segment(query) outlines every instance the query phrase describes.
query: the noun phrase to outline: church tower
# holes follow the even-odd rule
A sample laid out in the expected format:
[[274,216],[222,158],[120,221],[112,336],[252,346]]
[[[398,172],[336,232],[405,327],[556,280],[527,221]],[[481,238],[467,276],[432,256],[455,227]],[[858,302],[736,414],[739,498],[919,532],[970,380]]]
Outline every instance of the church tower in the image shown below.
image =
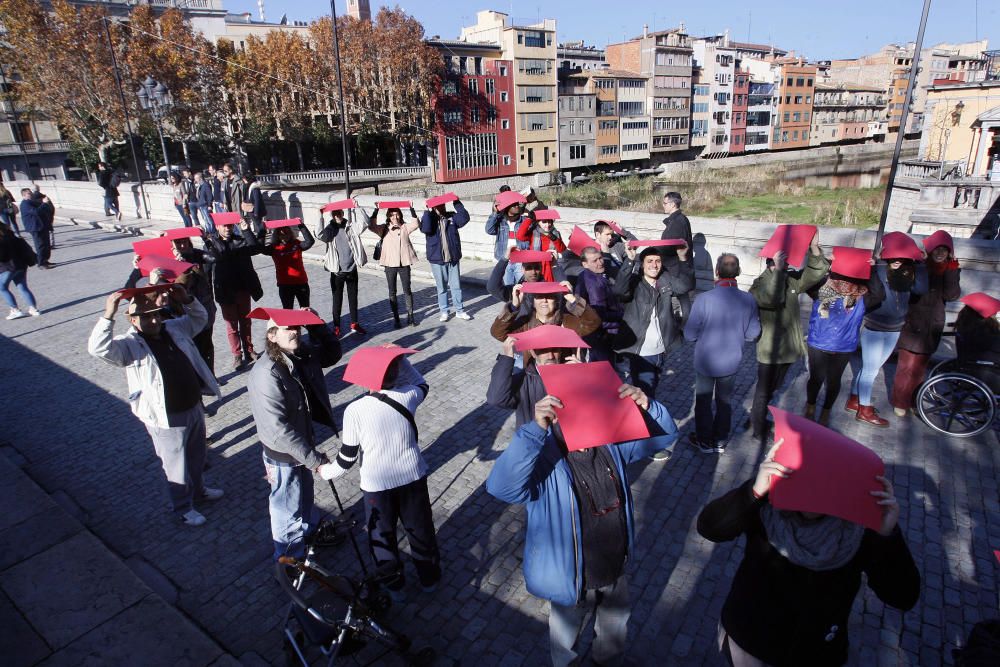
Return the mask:
[[347,0],[348,14],[356,19],[371,22],[371,13],[369,0]]

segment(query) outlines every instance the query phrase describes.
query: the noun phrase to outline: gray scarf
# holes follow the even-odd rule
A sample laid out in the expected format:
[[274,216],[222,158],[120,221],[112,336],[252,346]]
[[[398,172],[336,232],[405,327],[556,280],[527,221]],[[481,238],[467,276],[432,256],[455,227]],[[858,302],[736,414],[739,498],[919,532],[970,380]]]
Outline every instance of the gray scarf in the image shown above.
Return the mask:
[[816,571],[827,571],[837,569],[847,564],[857,554],[864,532],[863,526],[831,516],[826,516],[814,521],[806,520],[795,512],[776,510],[768,503],[761,508],[761,517],[768,540],[779,553],[794,564]]

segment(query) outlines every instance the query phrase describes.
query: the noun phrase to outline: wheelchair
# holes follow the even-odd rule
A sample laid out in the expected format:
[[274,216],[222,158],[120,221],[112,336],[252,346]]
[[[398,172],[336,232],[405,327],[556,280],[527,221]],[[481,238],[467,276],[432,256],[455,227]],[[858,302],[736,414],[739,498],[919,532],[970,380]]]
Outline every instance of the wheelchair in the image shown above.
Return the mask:
[[991,361],[960,359],[948,359],[937,364],[930,372],[928,378],[917,391],[915,405],[917,414],[926,425],[942,434],[963,438],[975,437],[994,426],[1000,403],[1000,369]]

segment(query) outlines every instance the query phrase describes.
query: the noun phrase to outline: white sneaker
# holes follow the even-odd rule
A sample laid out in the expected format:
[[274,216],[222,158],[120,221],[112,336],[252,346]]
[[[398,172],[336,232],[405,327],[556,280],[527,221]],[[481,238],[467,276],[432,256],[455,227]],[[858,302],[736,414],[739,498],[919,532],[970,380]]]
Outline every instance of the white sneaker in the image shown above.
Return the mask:
[[12,320],[28,316],[27,314],[20,310],[16,308],[11,308],[10,312],[6,318],[8,320]]
[[36,308],[33,307],[28,310],[29,315],[33,317],[37,317],[41,315],[41,312]]
[[464,311],[460,311],[456,313],[456,318],[468,321],[472,320],[472,316],[467,313]]
[[[446,312],[444,312],[440,314],[439,319],[440,322],[444,322],[448,321],[450,315]],[[8,319],[15,319],[12,317],[8,317]],[[24,315],[19,315],[22,316]]]
[[212,501],[220,499],[224,496],[224,490],[205,486],[203,490],[202,495],[198,498],[201,500]]
[[200,526],[206,523],[206,517],[196,510],[192,509],[182,515],[182,520],[185,525],[192,526]]

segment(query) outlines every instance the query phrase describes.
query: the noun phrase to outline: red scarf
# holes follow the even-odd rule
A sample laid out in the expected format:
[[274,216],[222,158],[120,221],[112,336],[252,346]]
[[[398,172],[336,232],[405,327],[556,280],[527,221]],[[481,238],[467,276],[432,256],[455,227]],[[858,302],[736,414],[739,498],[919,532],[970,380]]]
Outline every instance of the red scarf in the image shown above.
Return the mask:
[[932,259],[928,259],[927,264],[928,271],[931,275],[940,276],[950,270],[956,270],[959,268],[959,264],[956,259],[949,257],[949,259],[943,262],[936,262]]
[[715,281],[715,287],[738,287],[738,282],[734,279],[720,279]]

